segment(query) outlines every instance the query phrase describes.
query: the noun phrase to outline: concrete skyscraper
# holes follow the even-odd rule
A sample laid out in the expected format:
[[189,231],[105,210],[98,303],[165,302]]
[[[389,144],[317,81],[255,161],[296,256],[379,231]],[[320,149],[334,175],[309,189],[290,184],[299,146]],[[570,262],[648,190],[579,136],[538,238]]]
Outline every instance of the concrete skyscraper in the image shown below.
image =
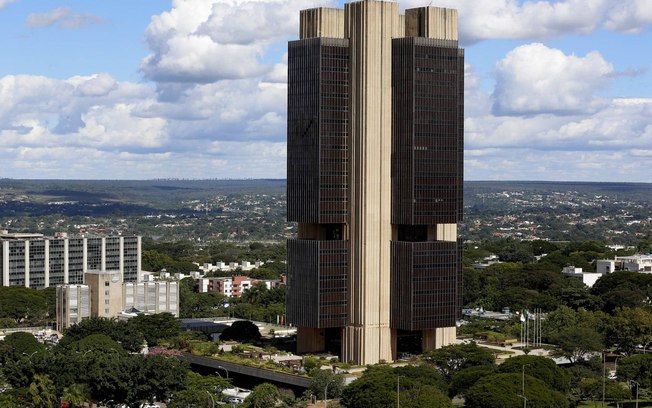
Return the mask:
[[455,340],[455,323],[461,311],[461,246],[457,236],[457,223],[462,219],[463,167],[463,129],[464,55],[457,43],[457,10],[429,7],[409,9],[401,16],[397,2],[374,0],[348,2],[343,9],[315,8],[300,12],[300,40],[289,42],[288,111],[288,220],[298,222],[298,238],[288,242],[288,322],[298,326],[298,352],[335,351],[346,361],[367,364],[393,360],[399,351],[430,350]]

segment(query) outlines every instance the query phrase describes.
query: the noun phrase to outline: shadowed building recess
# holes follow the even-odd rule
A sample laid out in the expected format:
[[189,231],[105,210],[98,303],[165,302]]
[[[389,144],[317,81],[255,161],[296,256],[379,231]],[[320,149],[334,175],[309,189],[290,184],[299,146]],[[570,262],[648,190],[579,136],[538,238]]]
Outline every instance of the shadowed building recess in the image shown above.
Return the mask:
[[367,364],[393,360],[401,351],[424,351],[448,344],[455,340],[455,323],[461,311],[461,246],[457,236],[457,223],[462,220],[464,52],[458,46],[456,10],[433,7],[409,9],[401,16],[397,2],[366,0],[347,3],[344,9],[315,8],[300,12],[300,40],[289,42],[288,65],[288,220],[298,222],[298,238],[288,241],[288,322],[298,327],[298,352],[334,351],[345,361]]

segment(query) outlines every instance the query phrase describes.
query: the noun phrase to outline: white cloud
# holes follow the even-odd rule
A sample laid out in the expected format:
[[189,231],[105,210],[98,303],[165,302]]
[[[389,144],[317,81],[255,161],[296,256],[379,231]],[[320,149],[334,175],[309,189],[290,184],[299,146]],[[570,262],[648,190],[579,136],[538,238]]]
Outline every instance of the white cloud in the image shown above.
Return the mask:
[[630,0],[616,2],[608,15],[605,23],[605,27],[610,30],[623,32],[633,34],[638,33],[652,25],[652,3],[648,0]]
[[117,87],[117,81],[111,75],[104,73],[96,74],[89,77],[77,77],[71,78],[71,82],[76,82],[76,91],[78,95],[83,96],[95,97],[100,96],[105,96]]
[[30,75],[8,76],[0,78],[0,143],[4,146],[50,146],[61,145],[82,147],[87,146],[127,146],[148,148],[160,146],[167,140],[166,119],[141,117],[138,113],[154,102],[154,93],[148,86],[118,82],[109,74],[98,74],[86,77],[76,76],[65,81]]
[[75,13],[68,7],[62,6],[44,13],[31,13],[27,16],[26,25],[30,27],[46,27],[55,25],[60,28],[71,29],[76,29],[91,24],[100,24],[104,21],[99,17],[86,13]]
[[2,8],[11,3],[16,1],[18,0],[0,0],[0,8]]
[[[121,82],[108,73],[73,77],[63,80],[26,75],[0,77],[0,157],[2,177],[125,178],[185,177],[194,178],[285,177],[285,158],[287,55],[277,55],[287,39],[296,38],[299,10],[321,4],[335,5],[333,0],[174,0],[170,10],[152,18],[145,35],[152,54],[141,60],[141,69],[149,83]],[[618,72],[598,52],[573,56],[538,43],[515,48],[497,65],[489,84],[496,88],[487,92],[487,81],[468,64],[465,68],[466,96],[466,176],[470,179],[514,179],[650,181],[652,171],[647,163],[652,155],[652,101],[642,98],[611,99],[599,91],[625,75],[640,75],[638,70]],[[503,0],[437,0],[460,8],[462,36],[467,43],[491,38],[542,39],[573,33],[589,33],[602,27],[623,32],[638,32],[649,27],[647,2],[595,0],[530,1]],[[407,6],[423,6],[424,0],[401,1]]]
[[262,59],[273,43],[297,36],[299,10],[320,5],[332,5],[334,1],[294,0],[227,0],[213,3],[205,1],[174,1],[172,10],[153,17],[145,35],[152,53],[141,61],[141,71],[150,79],[161,82],[177,82],[208,83],[223,80],[259,77],[269,72],[270,81],[277,81],[281,78],[280,67],[264,63]]
[[[493,39],[516,39],[541,40],[571,34],[587,35],[602,27],[615,31],[627,33],[637,33],[645,29],[649,29],[652,24],[652,3],[648,0],[570,0],[548,1],[486,0],[438,0],[436,4],[443,7],[458,8],[460,17],[460,38],[464,44],[471,44],[478,41]],[[424,6],[424,0],[405,0],[400,4],[407,8]]]
[[594,94],[609,82],[614,72],[613,66],[604,60],[598,52],[592,52],[583,57],[572,55],[566,55],[560,50],[552,49],[538,43],[520,46],[512,50],[496,65],[496,85],[493,110],[498,114],[523,114],[591,112],[603,104]]

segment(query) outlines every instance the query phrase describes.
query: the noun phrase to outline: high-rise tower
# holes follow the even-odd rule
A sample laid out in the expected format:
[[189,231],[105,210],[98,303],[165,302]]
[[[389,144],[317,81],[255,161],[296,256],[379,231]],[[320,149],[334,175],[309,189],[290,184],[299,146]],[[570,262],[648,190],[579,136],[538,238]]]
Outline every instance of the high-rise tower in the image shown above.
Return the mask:
[[463,146],[463,51],[457,47],[457,10],[429,7],[410,9],[401,16],[397,2],[364,0],[347,3],[344,9],[317,8],[300,12],[300,40],[289,42],[288,111],[288,220],[299,222],[297,239],[288,241],[288,322],[298,326],[298,352],[338,351],[344,361],[366,364],[392,360],[398,351],[412,349],[416,341],[422,351],[450,343],[455,339],[455,322],[461,310],[461,248],[457,238],[457,223],[462,218]]

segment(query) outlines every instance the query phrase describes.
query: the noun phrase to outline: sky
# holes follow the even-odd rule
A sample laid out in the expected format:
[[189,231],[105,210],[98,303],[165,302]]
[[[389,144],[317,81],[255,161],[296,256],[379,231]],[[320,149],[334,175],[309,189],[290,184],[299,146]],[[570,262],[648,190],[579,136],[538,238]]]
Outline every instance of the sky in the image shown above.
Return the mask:
[[[0,178],[62,179],[249,178],[285,178],[286,140],[287,41],[297,39],[299,10],[319,6],[342,7],[344,2],[336,0],[0,0]],[[429,5],[458,8],[460,19],[460,46],[465,47],[465,178],[469,180],[522,180],[652,182],[652,0],[402,0],[401,9]]]

